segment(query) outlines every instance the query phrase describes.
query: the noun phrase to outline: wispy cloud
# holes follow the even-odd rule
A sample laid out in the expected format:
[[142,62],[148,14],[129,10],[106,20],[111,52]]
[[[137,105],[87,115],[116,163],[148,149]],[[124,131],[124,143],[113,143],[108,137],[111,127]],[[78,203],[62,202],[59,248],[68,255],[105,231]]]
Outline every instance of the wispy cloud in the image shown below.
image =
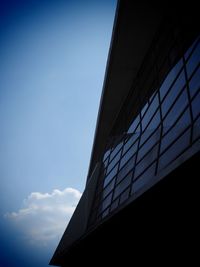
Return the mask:
[[7,213],[5,214],[5,218],[13,222],[23,233],[25,238],[27,238],[31,243],[46,244],[50,241],[56,240],[60,238],[70,219],[81,196],[81,193],[77,190],[73,188],[65,188],[63,191],[56,189],[49,193],[32,192],[24,201],[22,208],[15,212]]

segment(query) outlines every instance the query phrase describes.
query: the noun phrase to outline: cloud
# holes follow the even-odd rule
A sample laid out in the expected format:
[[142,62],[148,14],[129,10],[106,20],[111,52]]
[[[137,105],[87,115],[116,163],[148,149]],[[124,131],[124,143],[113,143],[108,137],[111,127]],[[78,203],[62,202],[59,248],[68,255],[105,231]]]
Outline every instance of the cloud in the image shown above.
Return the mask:
[[25,238],[29,240],[32,243],[37,243],[46,244],[51,241],[58,240],[62,235],[72,215],[81,196],[81,193],[77,190],[73,188],[67,188],[62,191],[56,189],[51,192],[53,193],[47,193],[33,192],[25,199],[23,203],[23,207],[16,212],[13,212],[5,214],[5,218],[8,219],[16,225],[23,233]]

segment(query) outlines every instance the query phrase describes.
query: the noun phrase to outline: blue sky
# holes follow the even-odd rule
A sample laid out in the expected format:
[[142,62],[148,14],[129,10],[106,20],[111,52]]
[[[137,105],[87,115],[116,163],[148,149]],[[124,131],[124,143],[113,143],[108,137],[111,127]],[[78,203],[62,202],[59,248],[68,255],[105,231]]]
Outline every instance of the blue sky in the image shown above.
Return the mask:
[[0,133],[0,230],[2,234],[0,238],[0,267],[31,266],[47,266],[49,258],[56,246],[64,228],[68,221],[84,189],[94,134],[96,121],[112,30],[116,4],[116,0],[86,0],[82,1],[74,0],[47,0],[21,0],[15,1],[7,0],[1,1],[0,14],[0,121],[1,128]]

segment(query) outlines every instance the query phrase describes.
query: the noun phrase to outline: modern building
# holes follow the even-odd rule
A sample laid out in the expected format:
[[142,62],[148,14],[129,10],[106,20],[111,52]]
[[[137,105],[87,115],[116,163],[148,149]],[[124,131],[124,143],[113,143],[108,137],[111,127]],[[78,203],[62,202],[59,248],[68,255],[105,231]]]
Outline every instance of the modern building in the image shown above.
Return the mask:
[[[50,264],[62,266],[70,266],[81,259],[82,264],[95,263],[107,264],[107,259],[130,259],[135,260],[148,251],[159,251],[168,256],[179,253],[176,248],[180,248],[183,257],[195,241],[197,227],[198,189],[200,149],[200,39],[198,7],[191,1],[181,7],[170,1],[162,1],[158,4],[154,1],[134,1],[122,0],[118,2],[102,95],[85,191],[57,248]],[[162,247],[169,243],[168,250],[162,251]]]

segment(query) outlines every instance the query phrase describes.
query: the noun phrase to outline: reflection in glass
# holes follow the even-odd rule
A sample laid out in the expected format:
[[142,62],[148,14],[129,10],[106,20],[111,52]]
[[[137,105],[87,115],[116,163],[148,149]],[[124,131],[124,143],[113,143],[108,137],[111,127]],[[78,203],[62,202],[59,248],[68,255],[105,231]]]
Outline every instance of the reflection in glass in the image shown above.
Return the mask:
[[114,191],[114,199],[117,197],[130,185],[132,176],[132,172],[128,174],[116,187]]
[[181,59],[173,68],[169,73],[162,84],[160,88],[160,94],[161,100],[163,99],[171,85],[172,85],[173,82],[180,70],[183,65],[183,60]]
[[139,130],[138,123],[139,125],[140,118],[140,114],[138,114],[138,115],[133,121],[127,132],[128,133],[132,133],[140,131]]
[[167,115],[164,120],[163,125],[164,126],[163,131],[166,132],[170,126],[172,126],[178,117],[184,109],[186,106],[188,102],[188,96],[186,90],[182,92],[182,93],[179,97],[170,111]]
[[185,54],[186,61],[190,55],[191,54],[193,49],[194,49],[194,46],[195,48],[197,44],[200,40],[200,37],[198,37],[188,49]]
[[[175,140],[184,130],[190,123],[190,116],[189,109],[187,109],[180,118],[173,128],[162,138],[161,145],[161,152]],[[164,132],[166,132],[165,130]]]
[[114,148],[110,155],[110,160],[108,161],[111,161],[122,147],[123,143],[124,142],[119,142]]
[[117,182],[120,182],[128,173],[131,169],[133,169],[135,161],[135,156],[133,156],[122,168],[119,172],[117,176]]
[[124,145],[123,152],[124,155],[126,152],[134,142],[138,139],[139,135],[139,133],[134,133],[136,134],[132,134],[128,140]]
[[154,114],[156,110],[158,107],[159,102],[158,99],[158,94],[156,94],[156,95],[149,107],[147,111],[142,119],[142,130],[144,131],[150,120]]
[[106,209],[111,203],[112,197],[112,193],[111,193],[103,200],[102,205],[102,211]]
[[112,180],[117,173],[118,167],[118,165],[116,165],[113,169],[106,177],[104,181],[104,187]]
[[200,89],[200,67],[199,67],[192,77],[190,81],[189,82],[190,93],[191,97],[193,97],[197,91],[198,90]]
[[163,115],[164,117],[171,106],[172,104],[175,100],[181,90],[185,84],[185,76],[183,71],[182,71],[175,83],[170,90],[167,96],[163,102],[162,105],[162,109]]
[[198,140],[196,139],[200,138],[200,115],[196,120],[194,124],[193,131],[193,141]]
[[140,144],[142,145],[152,133],[153,133],[160,123],[160,114],[159,109],[154,116],[144,132],[142,133],[141,138]]
[[193,117],[194,119],[199,115],[200,111],[200,90],[192,102],[192,107]]
[[190,57],[186,65],[188,76],[189,77],[190,77],[192,73],[199,63],[200,55],[200,44],[199,42],[191,56]]
[[152,162],[156,159],[158,151],[158,145],[155,145],[145,156],[140,162],[138,162],[135,168],[135,170],[134,179],[138,177]]
[[131,148],[126,152],[121,159],[120,164],[120,170],[128,160],[136,153],[138,144],[138,139]]
[[103,198],[105,198],[112,190],[114,188],[115,180],[112,180],[106,187],[105,189],[104,187],[103,194]]
[[136,193],[138,191],[142,188],[143,188],[146,183],[147,185],[149,181],[153,179],[152,178],[155,174],[155,168],[156,164],[154,163],[135,181],[134,182],[132,186],[131,194]]
[[176,157],[180,155],[180,153],[188,147],[190,143],[190,129],[189,129],[180,137],[177,140],[160,158],[159,161],[159,167],[158,169],[159,171],[166,166],[171,162],[173,162],[173,161]]
[[126,191],[122,193],[120,197],[120,204],[121,204],[128,199],[130,190],[130,188],[128,188],[125,190]]
[[147,154],[150,149],[157,143],[160,137],[160,131],[158,128],[147,141],[148,142],[144,143],[145,144],[141,146],[138,153],[138,161],[146,154]]
[[119,160],[121,155],[121,151],[120,151],[111,162],[110,161],[107,169],[107,173],[109,173],[111,170]]

